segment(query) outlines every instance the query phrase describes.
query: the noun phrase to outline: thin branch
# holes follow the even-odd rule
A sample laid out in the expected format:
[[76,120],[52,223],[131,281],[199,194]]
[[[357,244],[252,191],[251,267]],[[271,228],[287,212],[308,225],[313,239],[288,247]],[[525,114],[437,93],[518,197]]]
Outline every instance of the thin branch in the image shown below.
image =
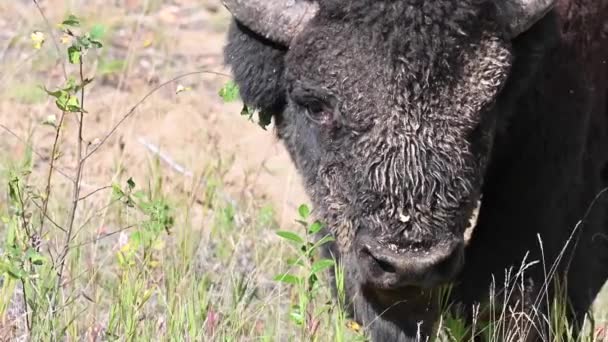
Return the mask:
[[78,248],[89,244],[96,243],[106,238],[120,233],[133,228],[137,226],[135,225],[131,225],[124,227],[112,232],[101,235],[96,238],[71,246],[70,249],[74,248]]
[[22,221],[22,228],[25,232],[29,240],[30,239],[31,241],[32,236],[28,226],[28,222],[26,216],[25,217],[26,213],[25,203],[23,199],[22,192],[18,182],[16,184],[16,190],[17,198],[19,202],[20,211],[19,215]]
[[51,37],[54,46],[58,54],[58,61],[60,61],[60,64],[62,68],[64,79],[66,80],[68,79],[66,67],[64,62],[62,58],[61,57],[62,55],[61,50],[54,34],[53,33],[53,27],[40,6],[38,2],[38,0],[32,0],[35,5],[39,13],[43,19],[47,28],[48,32]]
[[[18,140],[27,147],[31,149],[32,153],[33,153],[38,157],[44,160],[44,156],[42,154],[35,150],[33,144],[28,142],[24,139],[17,135],[16,133],[6,126],[4,124],[0,123],[0,128],[4,130]],[[74,182],[74,179],[64,171],[62,169],[58,168],[55,165],[54,170],[55,170],[67,179],[73,182]],[[55,156],[51,156],[52,159]]]
[[103,187],[102,187],[92,191],[89,193],[79,198],[79,201],[82,201],[95,194],[102,191],[112,188],[112,186],[105,186]]
[[[66,232],[65,228],[61,227],[56,221],[52,219],[48,213],[47,211],[45,214],[44,212],[45,219],[52,223],[55,227],[63,231],[64,232]],[[41,212],[42,210],[42,206],[39,204],[33,199],[31,199],[31,203],[33,203]],[[44,232],[43,232],[38,236],[41,238],[45,237],[46,236]]]
[[85,220],[76,230],[73,234],[72,237],[73,241],[80,233],[95,217],[102,216],[105,214],[100,212],[104,211],[118,201],[119,200],[113,200],[103,207],[99,209],[97,214],[94,214]]
[[32,323],[30,319],[30,313],[28,305],[28,300],[26,292],[26,287],[25,280],[21,278],[22,292],[22,297],[25,314],[26,322],[26,326],[28,330],[29,333],[31,333],[32,327]]
[[84,160],[88,159],[92,155],[113,135],[122,124],[126,120],[135,113],[136,109],[143,103],[152,95],[164,87],[176,81],[193,75],[206,74],[210,74],[227,77],[231,77],[232,76],[223,73],[205,70],[201,70],[199,71],[195,71],[179,75],[173,78],[158,85],[152,89],[144,96],[126,113],[123,116],[109,131],[101,140],[83,159]]
[[[76,213],[78,206],[80,194],[80,183],[85,162],[82,156],[84,116],[84,104],[85,86],[83,71],[83,61],[81,57],[79,63],[79,72],[81,85],[80,92],[80,121],[78,127],[77,156],[77,165],[76,178],[73,184],[73,190],[72,203],[67,226],[67,231],[62,254],[60,255],[58,276],[57,278],[56,291],[60,290],[66,261],[69,250],[69,246],[71,242]],[[54,305],[57,304],[55,300]]]
[[59,122],[57,125],[55,135],[51,152],[50,163],[47,178],[45,192],[43,200],[41,213],[40,218],[40,225],[38,235],[42,237],[43,233],[44,221],[47,215],[48,205],[51,193],[51,187],[52,177],[54,169],[54,165],[55,157],[58,145],[59,137],[61,132],[61,128],[65,117],[65,111],[63,111],[60,118]]

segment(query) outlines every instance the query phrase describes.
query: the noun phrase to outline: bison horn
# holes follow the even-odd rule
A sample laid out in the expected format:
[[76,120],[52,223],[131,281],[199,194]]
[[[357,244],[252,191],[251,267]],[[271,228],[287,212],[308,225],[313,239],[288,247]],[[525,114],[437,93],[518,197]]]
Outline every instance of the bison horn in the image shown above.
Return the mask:
[[254,32],[270,40],[285,46],[289,46],[293,38],[303,29],[306,24],[318,12],[318,6],[316,2],[304,0],[222,0],[223,4],[228,10],[239,22],[247,27]]
[[529,29],[534,24],[548,13],[552,9],[555,4],[556,0],[496,0],[499,17],[504,20],[507,26],[508,32],[512,38],[516,37]]

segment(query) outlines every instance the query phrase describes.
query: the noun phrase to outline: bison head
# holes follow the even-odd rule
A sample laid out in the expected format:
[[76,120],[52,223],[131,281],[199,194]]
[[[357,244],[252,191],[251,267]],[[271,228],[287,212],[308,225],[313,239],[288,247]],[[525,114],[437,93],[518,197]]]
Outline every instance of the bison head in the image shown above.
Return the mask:
[[406,293],[405,289],[433,287],[453,279],[463,264],[464,235],[482,195],[481,189],[499,114],[495,109],[498,95],[507,80],[512,62],[511,40],[526,30],[550,9],[554,1],[544,0],[485,1],[481,0],[317,0],[223,0],[236,19],[225,51],[227,64],[231,65],[244,101],[274,116],[277,129],[301,175],[319,216],[336,239],[336,253],[345,260],[352,286],[368,296],[391,300],[394,293]]

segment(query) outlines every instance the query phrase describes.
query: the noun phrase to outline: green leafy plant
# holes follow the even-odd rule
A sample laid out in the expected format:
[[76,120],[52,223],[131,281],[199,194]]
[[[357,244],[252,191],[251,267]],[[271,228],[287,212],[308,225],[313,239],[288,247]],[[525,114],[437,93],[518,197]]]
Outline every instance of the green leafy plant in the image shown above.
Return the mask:
[[102,48],[102,44],[99,40],[103,34],[103,30],[101,26],[98,25],[94,26],[91,32],[78,33],[73,30],[81,26],[79,18],[73,15],[69,15],[68,18],[63,21],[60,26],[66,35],[72,38],[71,45],[67,48],[68,61],[73,64],[81,64],[82,58],[89,50]]
[[136,258],[135,257],[137,252],[142,252],[142,257],[137,259],[142,261],[143,264],[148,266],[155,267],[157,262],[154,258],[154,251],[161,249],[164,244],[161,238],[161,234],[165,232],[169,234],[174,222],[170,206],[164,198],[160,197],[156,197],[151,193],[147,193],[143,191],[134,191],[136,185],[132,178],[128,178],[125,189],[116,184],[112,186],[114,199],[121,202],[128,207],[138,209],[146,218],[137,225],[135,231],[130,234],[128,243],[123,246],[118,254],[119,264],[126,266],[131,266],[135,265]]
[[286,261],[293,270],[275,276],[275,280],[292,286],[296,291],[296,299],[289,312],[289,317],[294,324],[302,328],[302,334],[309,337],[315,335],[319,326],[318,316],[329,309],[329,306],[315,307],[315,300],[324,284],[318,279],[322,273],[335,266],[335,261],[331,259],[316,259],[317,252],[322,246],[334,240],[330,235],[324,236],[315,242],[314,238],[322,229],[322,224],[318,221],[310,222],[310,210],[308,206],[303,204],[298,209],[299,217],[297,221],[304,230],[303,234],[283,230],[275,233],[280,237],[291,244],[297,252],[295,257]]
[[[9,167],[8,186],[8,198],[9,208],[2,214],[2,223],[7,227],[0,259],[0,274],[4,280],[0,286],[0,314],[4,314],[9,305],[11,296],[16,292],[15,282],[19,283],[29,334],[45,340],[55,340],[64,335],[72,323],[58,324],[67,307],[74,299],[72,291],[65,291],[68,287],[64,282],[64,271],[72,250],[79,250],[74,244],[76,211],[81,200],[80,193],[82,172],[85,159],[84,154],[83,139],[85,87],[91,83],[92,79],[84,77],[84,58],[91,50],[100,49],[102,45],[98,40],[102,32],[96,25],[90,33],[80,31],[80,18],[70,14],[58,27],[68,39],[69,46],[65,51],[66,61],[77,66],[77,76],[68,76],[66,71],[64,84],[53,90],[41,87],[47,95],[55,100],[55,105],[62,113],[59,120],[51,113],[42,123],[55,128],[55,138],[52,145],[50,163],[44,189],[40,190],[30,178],[34,153],[29,142],[23,164]],[[72,200],[69,206],[67,222],[60,224],[49,216],[49,201],[52,196],[51,187],[53,176],[56,172],[54,161],[59,158],[59,143],[65,116],[74,114],[78,116],[76,163],[76,175],[73,179]],[[51,250],[49,246],[49,221],[63,236],[63,244]],[[45,33],[38,31],[32,34],[33,49],[41,49],[45,40]]]

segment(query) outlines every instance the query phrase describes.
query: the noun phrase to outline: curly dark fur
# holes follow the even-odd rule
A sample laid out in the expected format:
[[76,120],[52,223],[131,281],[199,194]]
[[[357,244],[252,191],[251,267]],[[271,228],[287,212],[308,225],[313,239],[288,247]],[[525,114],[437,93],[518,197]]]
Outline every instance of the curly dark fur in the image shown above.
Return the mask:
[[[338,241],[327,252],[342,258],[347,268],[347,287],[354,317],[370,326],[370,334],[376,341],[407,341],[430,334],[438,309],[428,290],[412,288],[395,291],[376,291],[365,284],[353,246],[360,235],[371,235],[387,246],[392,245],[409,252],[463,239],[464,228],[478,197],[484,196],[478,223],[466,251],[465,267],[454,282],[453,300],[467,307],[487,299],[490,283],[503,284],[506,269],[520,266],[523,259],[544,261],[525,270],[525,289],[517,299],[545,311],[547,302],[534,297],[544,293],[545,273],[543,263],[549,268],[567,245],[557,276],[564,281],[575,322],[580,323],[595,296],[608,277],[608,200],[597,196],[608,184],[608,0],[560,0],[555,9],[529,30],[512,41],[504,38],[500,18],[496,18],[491,0],[320,0],[320,11],[288,48],[276,45],[233,22],[225,51],[226,63],[231,66],[244,102],[274,115],[277,130],[302,176],[317,213]],[[548,340],[548,332],[541,327],[530,336]]]

